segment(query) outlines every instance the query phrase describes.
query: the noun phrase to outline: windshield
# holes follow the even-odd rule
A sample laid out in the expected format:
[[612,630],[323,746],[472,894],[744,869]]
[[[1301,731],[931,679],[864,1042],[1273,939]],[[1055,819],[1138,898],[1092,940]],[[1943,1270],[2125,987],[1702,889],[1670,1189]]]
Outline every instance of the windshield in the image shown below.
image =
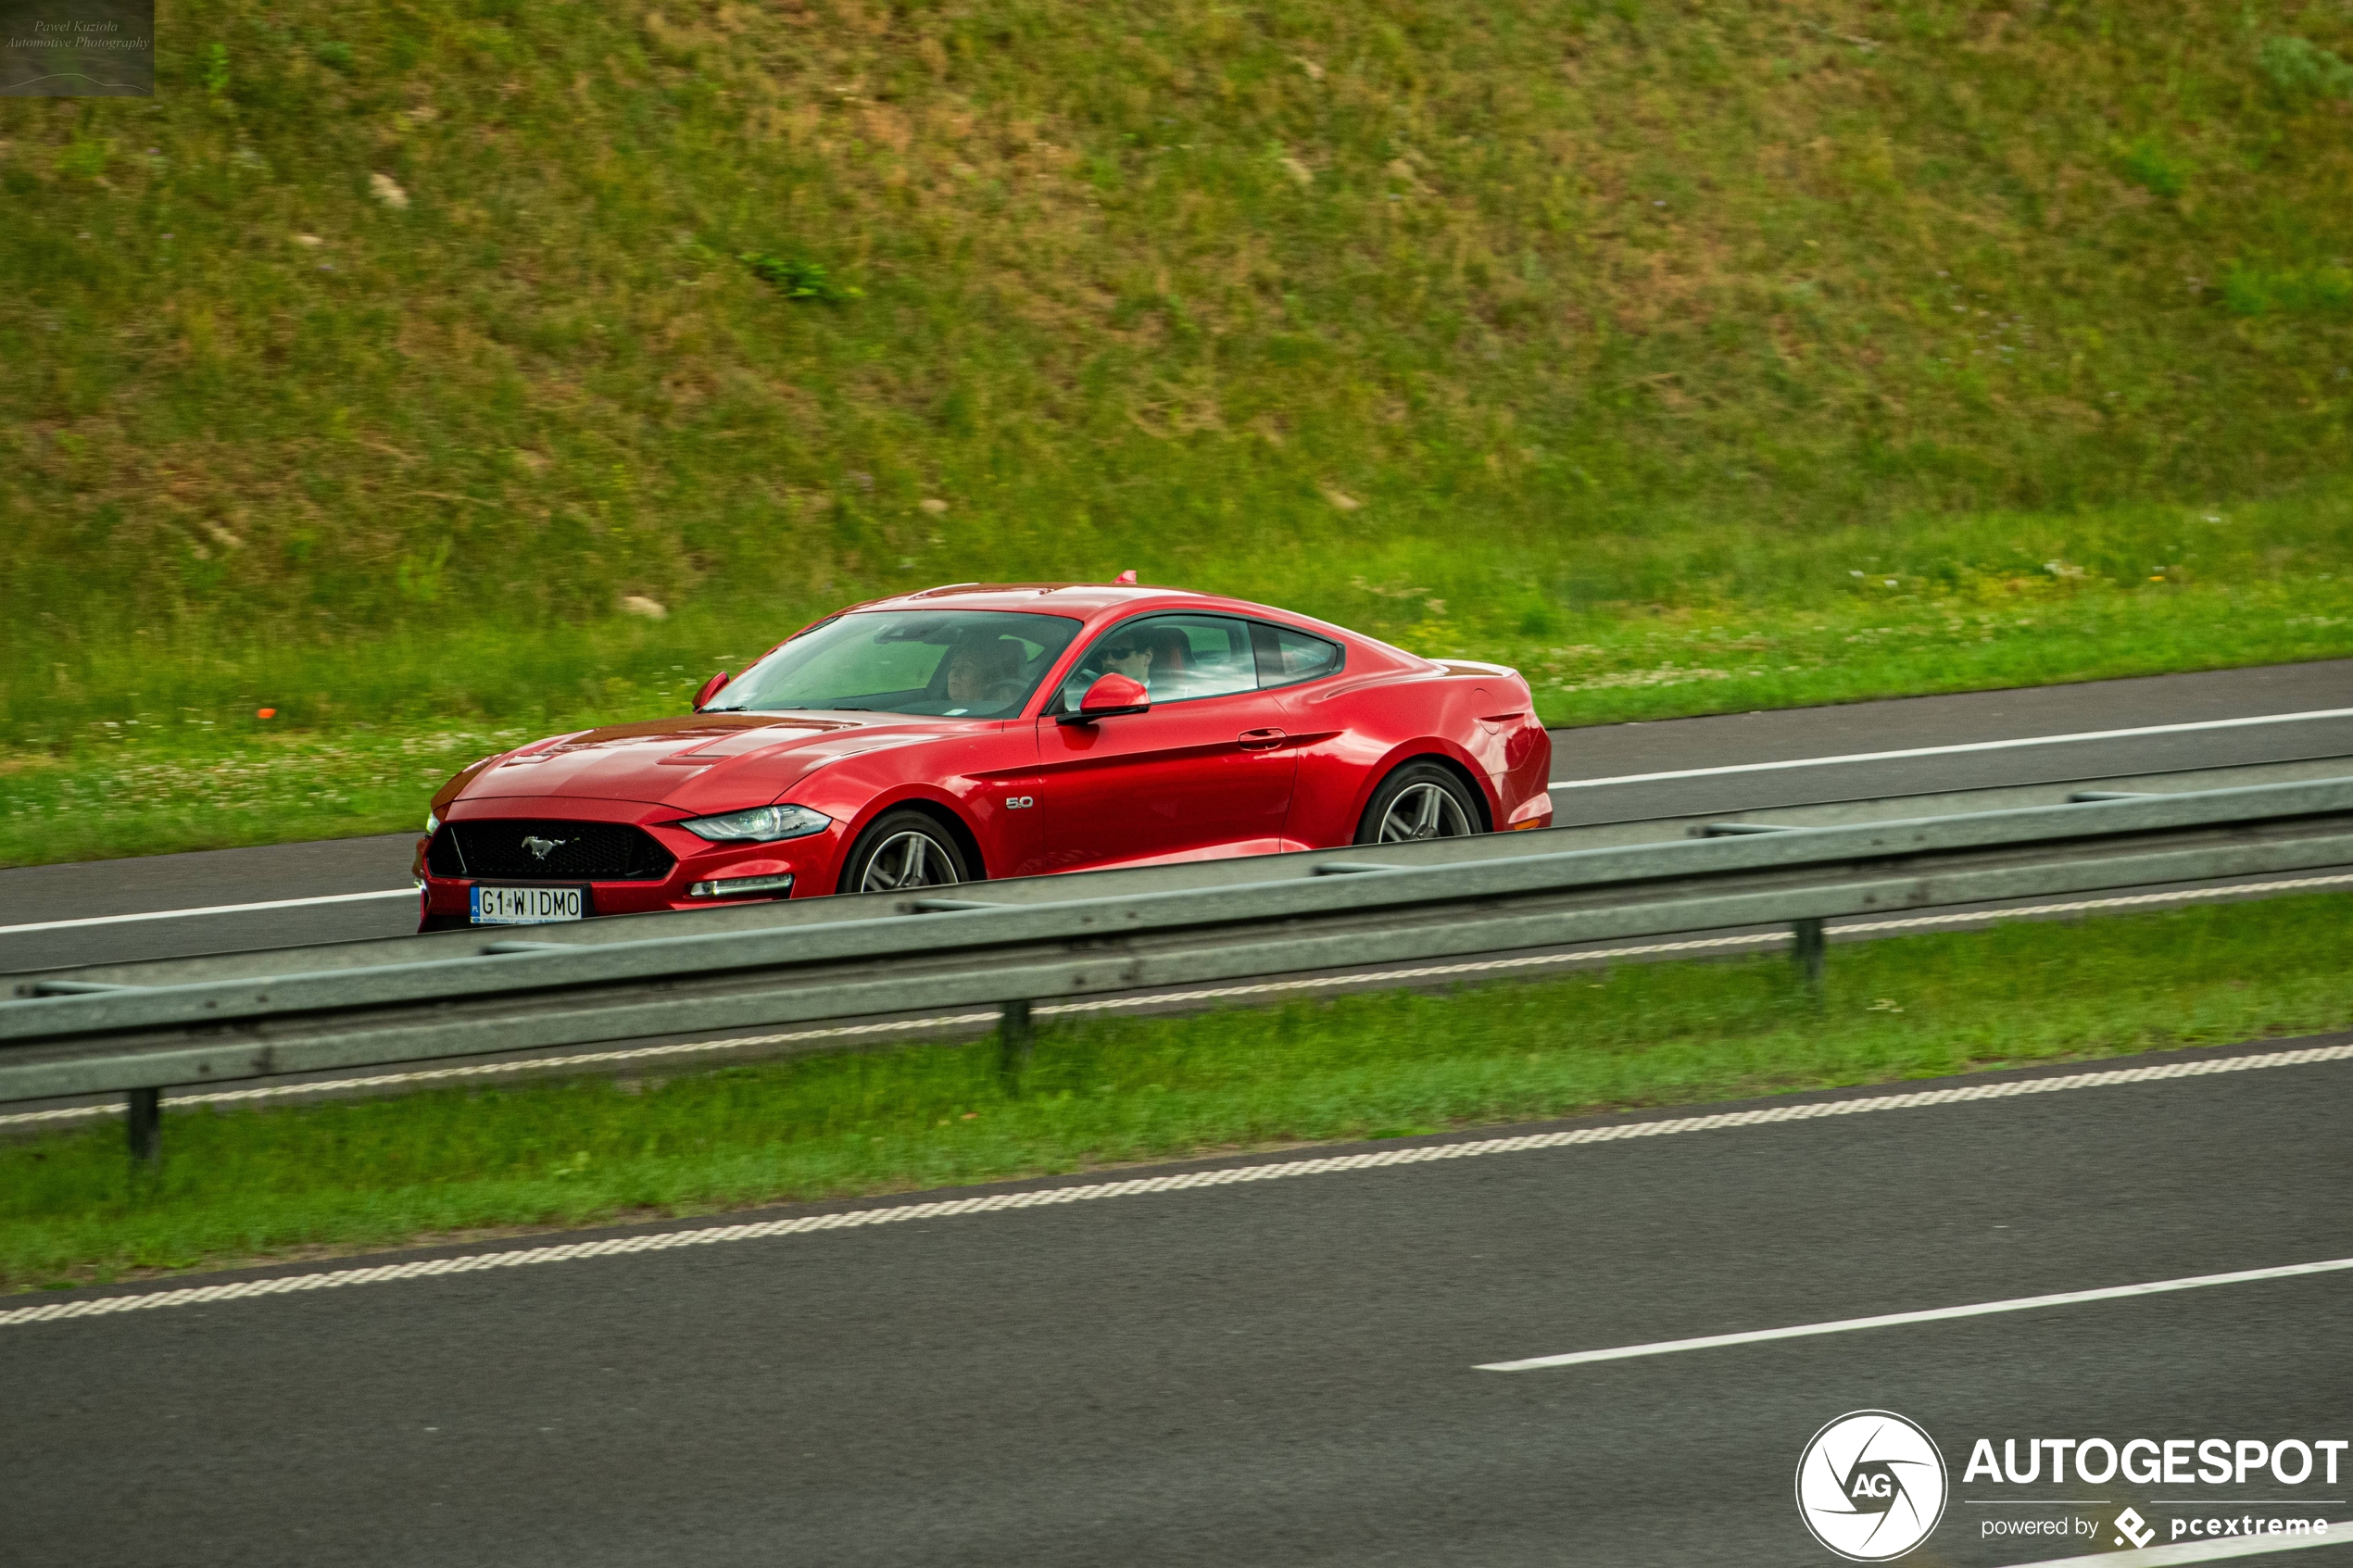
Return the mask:
[[929,610],[847,614],[796,636],[726,686],[706,711],[852,710],[982,718],[1013,717],[1082,625],[1076,619],[1034,613]]

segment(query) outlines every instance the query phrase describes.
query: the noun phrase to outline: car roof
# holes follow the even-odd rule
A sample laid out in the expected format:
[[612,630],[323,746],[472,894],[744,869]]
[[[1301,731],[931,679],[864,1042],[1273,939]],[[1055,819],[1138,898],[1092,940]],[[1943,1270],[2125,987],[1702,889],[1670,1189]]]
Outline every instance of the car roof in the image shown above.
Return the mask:
[[1239,613],[1285,614],[1269,607],[1177,588],[1134,585],[1065,583],[982,583],[949,584],[895,597],[871,601],[853,607],[858,611],[942,608],[1050,613],[1091,618],[1100,613],[1131,607],[1160,606],[1194,606]]

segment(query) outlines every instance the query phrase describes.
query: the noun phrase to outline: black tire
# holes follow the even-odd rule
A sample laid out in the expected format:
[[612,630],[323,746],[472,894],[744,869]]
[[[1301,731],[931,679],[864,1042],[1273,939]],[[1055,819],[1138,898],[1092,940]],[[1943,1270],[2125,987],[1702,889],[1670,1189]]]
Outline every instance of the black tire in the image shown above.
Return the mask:
[[862,833],[846,859],[837,887],[838,893],[912,891],[976,880],[971,861],[952,833],[937,819],[918,809],[900,809],[887,812]]
[[1391,772],[1377,788],[1359,824],[1354,840],[1357,845],[1416,841],[1429,838],[1466,836],[1483,832],[1481,806],[1457,774],[1440,763],[1425,759],[1407,762]]

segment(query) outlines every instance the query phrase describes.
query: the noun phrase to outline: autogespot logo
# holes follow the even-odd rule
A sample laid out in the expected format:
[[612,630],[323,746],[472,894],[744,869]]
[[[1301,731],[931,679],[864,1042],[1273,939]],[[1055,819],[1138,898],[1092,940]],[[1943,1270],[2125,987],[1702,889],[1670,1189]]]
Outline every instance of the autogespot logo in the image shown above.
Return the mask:
[[1822,1427],[1806,1446],[1796,1472],[1796,1497],[1802,1519],[1819,1543],[1840,1557],[1857,1562],[1882,1562],[1904,1555],[1928,1537],[1943,1515],[1948,1496],[1948,1476],[1940,1452],[1924,1428],[1894,1412],[1868,1409],[1843,1415]]

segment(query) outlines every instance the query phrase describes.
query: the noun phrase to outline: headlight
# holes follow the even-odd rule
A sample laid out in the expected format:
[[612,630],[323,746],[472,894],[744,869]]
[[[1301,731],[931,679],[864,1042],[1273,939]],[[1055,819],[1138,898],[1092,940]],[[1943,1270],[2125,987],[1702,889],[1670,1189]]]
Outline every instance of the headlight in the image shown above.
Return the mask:
[[436,814],[429,809],[428,814],[425,821],[424,833],[429,836],[435,833],[442,822]]
[[673,824],[712,842],[731,841],[769,842],[813,834],[831,825],[833,820],[821,813],[795,805],[773,805],[684,821]]

